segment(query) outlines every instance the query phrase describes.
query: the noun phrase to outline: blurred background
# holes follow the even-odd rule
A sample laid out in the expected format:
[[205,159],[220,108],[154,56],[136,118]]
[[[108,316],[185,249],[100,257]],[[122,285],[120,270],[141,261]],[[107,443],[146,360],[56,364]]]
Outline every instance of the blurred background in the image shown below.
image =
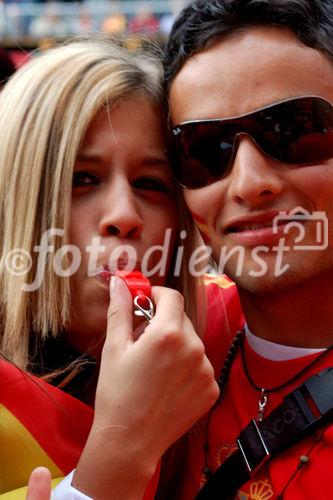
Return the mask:
[[47,49],[57,41],[64,40],[68,37],[98,32],[125,37],[126,41],[134,47],[143,43],[143,39],[151,38],[161,45],[165,42],[174,19],[182,8],[187,4],[190,0],[120,0],[116,1],[108,0],[78,0],[74,1],[62,0],[55,1],[37,0],[0,0],[0,80],[5,78],[10,69],[11,63],[15,67],[19,66],[32,56],[32,51],[38,47]]

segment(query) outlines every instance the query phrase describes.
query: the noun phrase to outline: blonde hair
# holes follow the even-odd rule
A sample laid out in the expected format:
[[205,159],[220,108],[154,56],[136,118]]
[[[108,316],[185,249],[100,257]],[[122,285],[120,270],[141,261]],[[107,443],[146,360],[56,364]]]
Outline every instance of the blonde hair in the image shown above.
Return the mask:
[[200,337],[204,336],[206,324],[207,304],[206,298],[205,281],[206,273],[210,263],[208,256],[206,260],[200,259],[200,262],[195,266],[198,276],[194,276],[191,272],[189,264],[192,256],[195,249],[205,246],[198,229],[187,207],[183,197],[182,189],[178,187],[177,194],[177,200],[178,204],[177,211],[181,229],[185,230],[186,234],[186,238],[184,245],[183,263],[178,281],[174,283],[174,287],[178,289],[183,294],[185,303],[185,310],[192,322],[197,333]]
[[47,262],[42,283],[38,290],[28,293],[21,290],[25,283],[31,283],[36,275],[37,259],[32,258],[32,267],[28,274],[19,276],[6,271],[5,263],[10,251],[20,248],[33,257],[42,235],[50,228],[64,228],[64,237],[55,236],[50,241],[55,251],[70,241],[68,229],[71,198],[72,172],[80,144],[91,121],[102,107],[113,105],[119,100],[137,96],[147,97],[162,108],[164,97],[161,85],[161,70],[159,62],[152,55],[132,54],[118,44],[105,40],[90,39],[73,41],[65,45],[54,48],[39,56],[18,71],[0,94],[0,180],[0,239],[1,273],[0,287],[2,350],[5,355],[23,369],[28,365],[29,341],[32,332],[44,339],[50,333],[55,336],[69,323],[70,291],[69,280],[58,276],[53,272],[51,258]]

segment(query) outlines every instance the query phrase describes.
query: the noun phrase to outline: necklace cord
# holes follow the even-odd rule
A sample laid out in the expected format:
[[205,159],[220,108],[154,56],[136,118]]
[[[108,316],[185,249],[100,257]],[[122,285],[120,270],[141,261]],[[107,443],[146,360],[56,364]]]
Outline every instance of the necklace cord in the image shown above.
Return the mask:
[[304,367],[290,379],[283,383],[277,386],[270,389],[258,386],[253,380],[249,372],[248,366],[246,360],[244,346],[244,342],[242,342],[241,347],[241,355],[243,368],[247,379],[250,384],[256,391],[260,392],[264,389],[265,393],[267,394],[271,393],[276,392],[291,384],[304,374],[308,370],[320,360],[325,357],[325,356],[333,347],[333,345],[330,346],[322,352],[313,360],[309,364]]
[[220,389],[220,394],[218,399],[209,411],[207,417],[205,429],[204,454],[204,465],[202,471],[207,479],[211,476],[211,469],[209,466],[209,440],[208,436],[209,432],[211,419],[214,412],[221,400],[225,390],[228,381],[231,368],[238,351],[244,340],[245,335],[244,330],[240,330],[242,331],[238,331],[231,344],[228,351],[221,370],[217,382]]

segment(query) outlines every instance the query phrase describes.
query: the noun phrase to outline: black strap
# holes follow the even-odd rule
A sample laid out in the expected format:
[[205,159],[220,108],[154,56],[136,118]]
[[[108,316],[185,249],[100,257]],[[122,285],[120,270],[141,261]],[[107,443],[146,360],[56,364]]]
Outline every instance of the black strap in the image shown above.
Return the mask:
[[232,499],[240,487],[250,479],[251,474],[255,472],[270,458],[287,449],[317,429],[325,425],[333,416],[333,368],[328,368],[311,377],[300,386],[284,398],[283,402],[270,414],[260,422],[252,420],[240,434],[236,441],[238,448],[213,474],[197,495],[196,500],[225,500]]

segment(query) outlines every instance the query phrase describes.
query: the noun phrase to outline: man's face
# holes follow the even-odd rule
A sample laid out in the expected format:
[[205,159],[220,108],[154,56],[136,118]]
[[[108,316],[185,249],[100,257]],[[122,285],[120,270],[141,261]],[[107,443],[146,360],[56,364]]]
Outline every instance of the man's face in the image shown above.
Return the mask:
[[[242,135],[238,141],[237,151],[232,168],[227,176],[205,187],[184,190],[185,199],[208,245],[212,246],[214,258],[219,262],[221,254],[227,255],[235,251],[225,265],[225,272],[244,290],[261,294],[273,293],[292,288],[316,277],[333,273],[333,159],[321,162],[301,165],[283,163],[266,156],[247,135]],[[322,96],[333,104],[333,65],[323,54],[301,44],[292,32],[278,28],[253,28],[224,41],[219,42],[189,59],[173,81],[170,93],[171,120],[173,126],[189,120],[226,118],[241,115],[289,98],[309,95]],[[327,250],[294,250],[295,239],[300,233],[298,228],[288,229],[282,225],[278,237],[273,233],[272,220],[280,211],[289,212],[300,206],[308,212],[324,212],[328,219],[329,240]],[[312,245],[316,240],[317,225],[311,220],[303,220],[300,224],[304,230],[302,245]],[[285,246],[291,249],[280,252],[281,262],[277,262],[278,251],[274,250],[282,236]],[[255,248],[266,247],[257,253],[261,259],[261,264],[253,257]],[[290,265],[289,270],[279,275],[285,264]],[[252,274],[267,269],[260,278]]]

